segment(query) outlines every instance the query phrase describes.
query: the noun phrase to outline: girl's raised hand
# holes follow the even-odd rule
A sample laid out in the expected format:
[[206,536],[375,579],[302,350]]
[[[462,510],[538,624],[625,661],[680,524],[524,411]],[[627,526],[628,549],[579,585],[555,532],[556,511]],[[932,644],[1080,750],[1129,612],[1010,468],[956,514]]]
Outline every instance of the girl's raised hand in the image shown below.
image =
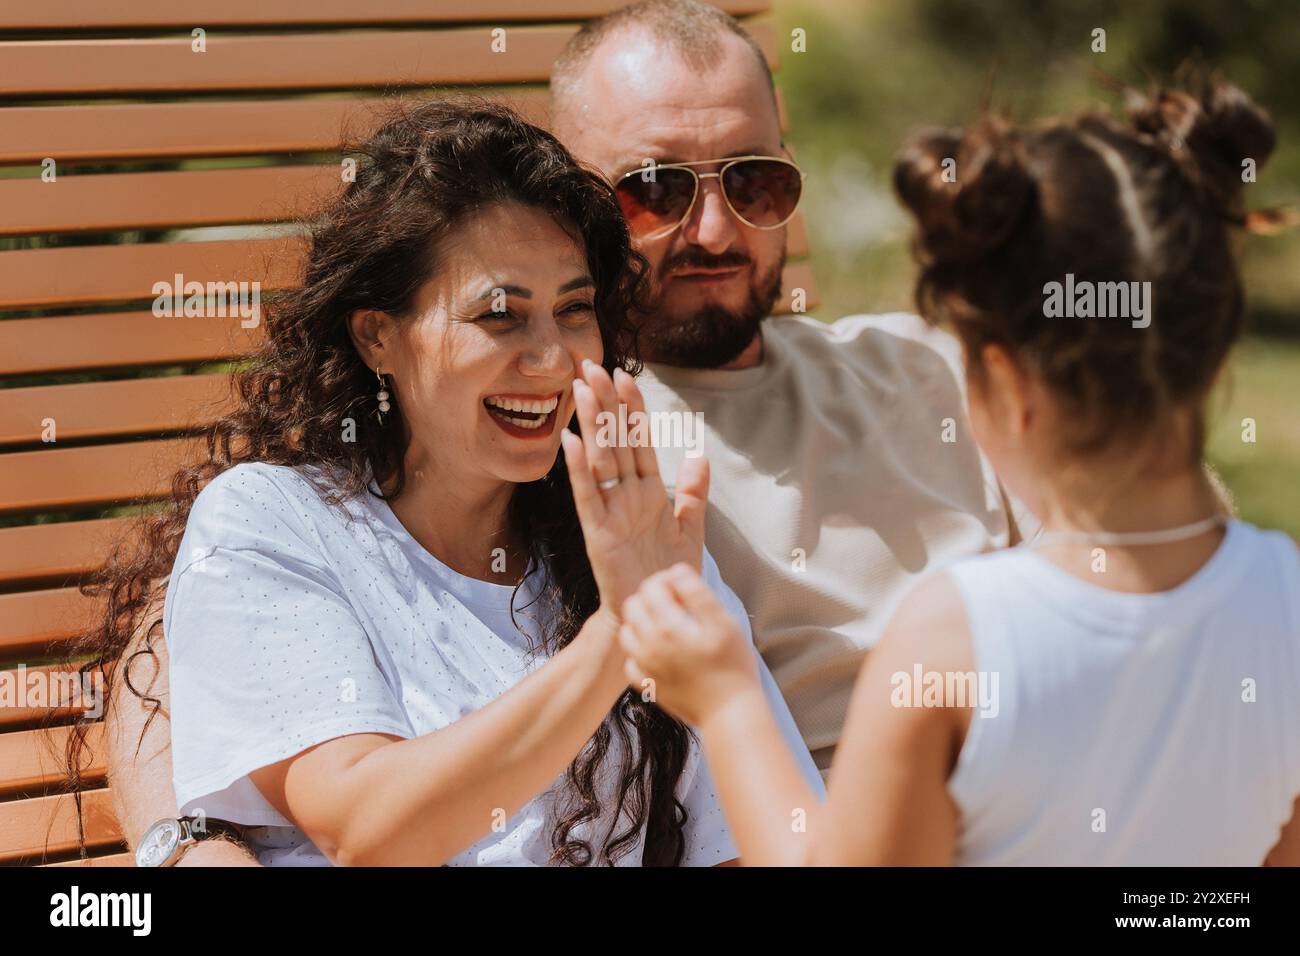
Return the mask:
[[649,691],[657,703],[692,725],[702,726],[714,710],[750,690],[763,694],[754,649],[742,630],[694,568],[681,564],[650,576],[623,606],[623,623],[618,636],[628,658],[626,672],[631,688],[643,693]]
[[[624,603],[647,577],[678,562],[697,568],[701,567],[708,488],[708,466],[704,458],[686,459],[679,474],[675,501],[669,502],[650,437],[644,401],[632,377],[619,368],[612,378],[597,364],[585,360],[581,376],[573,385],[582,438],[565,430],[561,439],[578,514],[603,608],[617,617]],[[624,437],[619,421],[631,424],[646,420],[645,428],[629,427]]]

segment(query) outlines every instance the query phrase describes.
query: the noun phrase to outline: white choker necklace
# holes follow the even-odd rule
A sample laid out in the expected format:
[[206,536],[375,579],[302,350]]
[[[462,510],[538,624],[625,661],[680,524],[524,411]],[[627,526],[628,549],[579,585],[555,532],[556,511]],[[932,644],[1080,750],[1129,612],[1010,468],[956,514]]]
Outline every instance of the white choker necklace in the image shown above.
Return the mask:
[[1089,543],[1114,546],[1135,546],[1164,544],[1196,537],[1225,523],[1227,519],[1220,514],[1202,520],[1173,528],[1156,531],[1136,532],[1043,532],[1027,543],[1033,547],[1049,544],[1066,543]]

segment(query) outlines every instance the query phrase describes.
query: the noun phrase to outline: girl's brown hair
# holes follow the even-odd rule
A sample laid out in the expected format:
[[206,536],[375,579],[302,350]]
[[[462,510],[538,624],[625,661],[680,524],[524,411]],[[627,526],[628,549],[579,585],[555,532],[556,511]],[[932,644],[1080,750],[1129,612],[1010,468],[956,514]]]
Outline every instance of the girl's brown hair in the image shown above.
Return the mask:
[[[158,611],[194,499],[213,478],[242,462],[319,466],[332,475],[335,502],[367,493],[369,477],[401,494],[407,440],[400,407],[394,403],[383,425],[376,424],[375,373],[363,363],[348,335],[348,318],[355,309],[377,309],[402,318],[410,313],[418,289],[438,271],[441,242],[476,211],[503,203],[518,203],[546,211],[582,245],[593,281],[606,370],[638,371],[630,314],[642,301],[647,264],[634,252],[616,199],[606,182],[578,165],[557,139],[498,104],[464,98],[432,102],[392,119],[355,151],[362,158],[354,181],[313,221],[303,283],[267,310],[265,345],[233,379],[237,407],[208,430],[206,461],[177,471],[163,511],[143,517],[131,546],[122,545],[86,591],[104,596],[108,610],[97,629],[73,654],[92,658],[82,669],[101,673],[111,701],[110,681],[120,678],[135,695],[130,665],[140,655],[153,655]],[[690,747],[687,727],[629,689],[567,770],[570,801],[552,830],[553,861],[561,863],[611,862],[635,847],[644,824],[643,860],[648,865],[677,865],[684,851],[685,810],[674,794]],[[538,652],[551,655],[572,641],[599,601],[562,454],[544,478],[516,486],[508,511],[510,522],[531,550],[527,577],[535,576],[550,621]],[[613,734],[623,742],[617,802],[627,825],[608,834],[598,849],[570,834],[575,827],[602,814],[597,783]],[[79,791],[85,724],[80,724],[67,752],[72,784]],[[340,441],[342,423],[354,420],[356,441]],[[143,629],[143,645],[119,661]]]
[[[1078,427],[1061,441],[1083,455],[1146,435],[1175,408],[1195,410],[1190,453],[1199,461],[1205,439],[1199,407],[1243,325],[1243,294],[1227,227],[1253,223],[1242,209],[1243,168],[1262,166],[1276,144],[1271,119],[1243,91],[1214,77],[1188,75],[1184,84],[1143,95],[1129,91],[1125,124],[1096,112],[1022,128],[990,115],[967,130],[926,131],[908,143],[897,157],[894,188],[917,222],[916,251],[922,267],[915,294],[919,311],[932,321],[949,323],[963,343],[972,375],[979,380],[983,346],[1001,345],[1051,389]],[[1069,319],[1045,317],[1045,286],[1068,276],[1093,283],[1150,282],[1151,322],[1143,328],[1121,319]]]

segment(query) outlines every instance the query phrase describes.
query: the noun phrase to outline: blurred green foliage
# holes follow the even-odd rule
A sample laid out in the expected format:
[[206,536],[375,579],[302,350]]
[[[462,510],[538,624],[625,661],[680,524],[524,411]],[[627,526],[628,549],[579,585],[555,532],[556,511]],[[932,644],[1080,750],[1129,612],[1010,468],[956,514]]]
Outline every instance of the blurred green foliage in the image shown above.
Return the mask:
[[[1246,195],[1249,207],[1300,203],[1300,0],[780,0],[776,0],[774,18],[781,66],[777,78],[786,98],[794,154],[808,172],[806,211],[823,320],[857,312],[911,309],[915,271],[908,252],[909,226],[890,189],[893,154],[909,135],[925,125],[966,125],[987,105],[1020,120],[1096,106],[1119,108],[1103,76],[1139,87],[1167,79],[1189,57],[1222,72],[1272,112],[1279,136],[1278,148]],[[1279,236],[1243,238],[1241,253],[1252,336],[1238,349],[1210,408],[1210,457],[1231,488],[1244,518],[1300,536],[1300,252],[1299,228]],[[791,32],[798,27],[806,32],[806,52],[791,51]],[[1255,419],[1256,443],[1242,442],[1242,421]],[[1092,52],[1094,29],[1105,29],[1106,53]]]

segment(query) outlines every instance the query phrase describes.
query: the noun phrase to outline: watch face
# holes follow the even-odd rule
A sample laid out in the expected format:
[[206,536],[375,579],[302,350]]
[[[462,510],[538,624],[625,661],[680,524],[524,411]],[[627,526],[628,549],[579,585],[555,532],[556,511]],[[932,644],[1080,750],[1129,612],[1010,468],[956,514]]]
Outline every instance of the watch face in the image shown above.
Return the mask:
[[172,820],[164,820],[153,825],[141,841],[136,852],[137,865],[143,867],[158,867],[164,865],[176,848],[181,835],[179,823]]

